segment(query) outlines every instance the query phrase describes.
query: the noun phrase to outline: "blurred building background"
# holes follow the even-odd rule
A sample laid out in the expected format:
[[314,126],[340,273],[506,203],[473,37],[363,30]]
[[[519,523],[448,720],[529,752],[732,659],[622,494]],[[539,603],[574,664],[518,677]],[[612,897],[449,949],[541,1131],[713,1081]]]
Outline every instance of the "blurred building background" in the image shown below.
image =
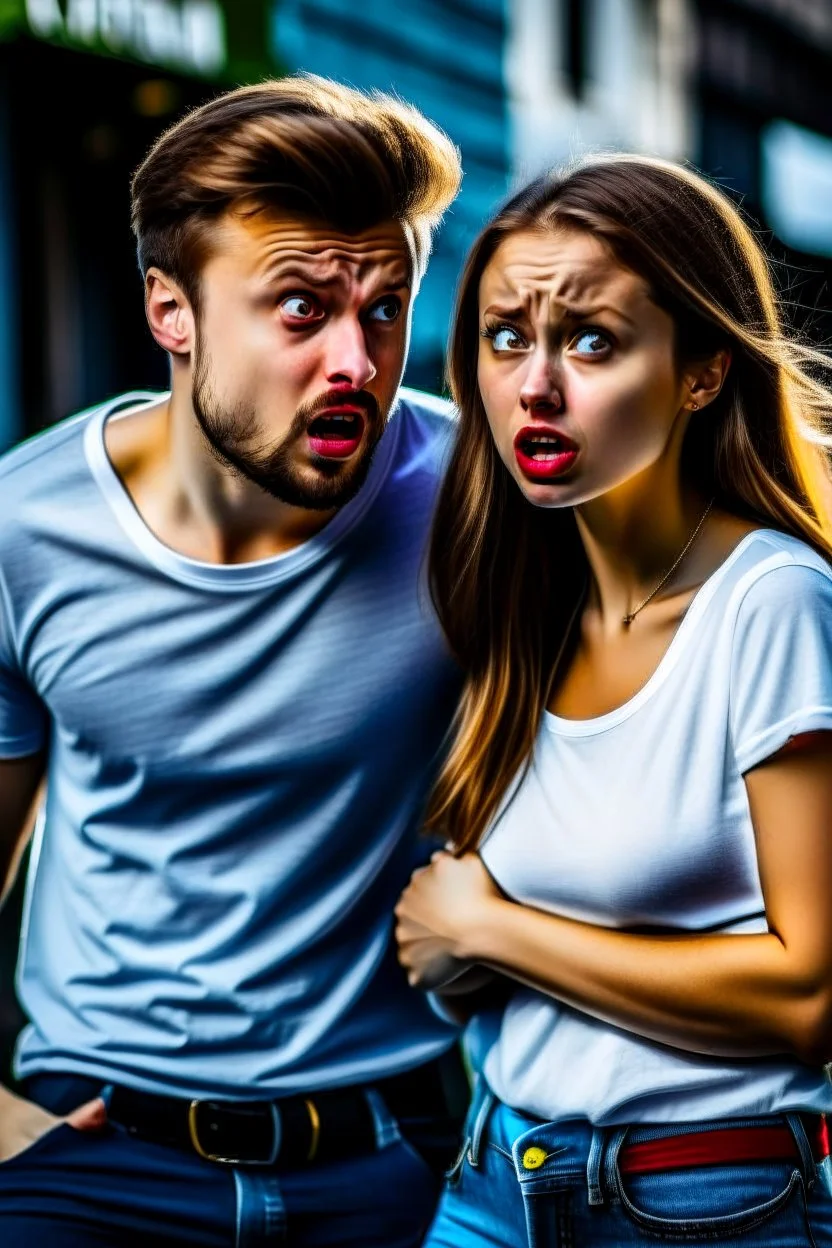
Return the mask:
[[832,341],[830,280],[832,273],[832,0],[510,0],[506,70],[512,126],[513,173],[521,179],[588,149],[632,149],[690,161],[718,180],[759,226],[776,260],[796,325],[823,344]]
[[590,149],[627,148],[692,160],[720,180],[771,233],[775,252],[798,266],[791,276],[797,300],[818,311],[814,332],[828,336],[827,295],[832,236],[832,0],[409,0],[115,0],[0,0],[0,447],[124,388],[166,385],[166,364],[146,332],[128,217],[129,176],[159,131],[192,105],[233,84],[304,68],[363,87],[397,91],[439,122],[461,147],[466,173],[463,191],[437,240],[432,266],[417,303],[408,382],[438,389],[453,286],[467,247],[489,213],[512,186],[548,166]]
[[437,244],[432,267],[419,298],[407,381],[429,388],[440,387],[450,291],[469,240],[510,183],[511,161],[504,69],[507,34],[504,0],[411,0],[407,7],[371,0],[89,0],[0,0],[0,446],[110,394],[135,386],[165,387],[166,364],[144,328],[142,301],[129,226],[129,177],[157,134],[187,108],[230,86],[303,67],[362,87],[392,90],[415,102],[447,129],[466,154],[466,186]]
[[[129,220],[129,177],[157,134],[187,108],[232,85],[304,68],[360,86],[397,91],[439,122],[461,147],[466,174],[463,191],[437,240],[431,269],[417,303],[408,381],[430,389],[442,386],[442,358],[456,274],[474,234],[510,188],[548,166],[592,149],[629,148],[692,161],[721,182],[765,230],[798,323],[825,344],[832,340],[832,0],[410,0],[407,5],[391,0],[0,0],[0,449],[78,409],[125,389],[166,386],[166,363],[146,329]],[[10,958],[17,915],[12,905],[0,921],[0,957]],[[9,995],[0,992],[0,1036],[17,1025]]]

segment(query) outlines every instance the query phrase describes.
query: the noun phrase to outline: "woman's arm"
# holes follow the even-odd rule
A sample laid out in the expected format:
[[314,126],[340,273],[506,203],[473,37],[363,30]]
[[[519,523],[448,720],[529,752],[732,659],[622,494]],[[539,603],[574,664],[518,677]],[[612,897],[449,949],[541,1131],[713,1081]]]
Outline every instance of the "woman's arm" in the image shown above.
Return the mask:
[[476,854],[454,859],[444,853],[412,881],[397,907],[402,962],[411,970],[411,983],[419,980],[419,954],[428,933],[435,953],[438,941],[452,957],[484,963],[592,1015],[633,1032],[687,1050],[711,1055],[744,1056],[788,1052],[813,1065],[832,1059],[832,733],[820,733],[794,744],[746,775],[770,932],[761,935],[641,936],[554,916],[502,898]]

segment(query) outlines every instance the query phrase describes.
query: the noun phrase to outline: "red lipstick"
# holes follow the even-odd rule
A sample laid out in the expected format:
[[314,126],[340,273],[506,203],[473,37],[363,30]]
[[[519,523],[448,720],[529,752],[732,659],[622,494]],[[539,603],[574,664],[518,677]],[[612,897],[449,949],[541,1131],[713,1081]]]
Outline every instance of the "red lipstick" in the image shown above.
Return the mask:
[[541,425],[523,427],[514,438],[515,456],[519,467],[524,476],[533,481],[547,481],[556,479],[569,471],[577,458],[578,446],[556,429]]

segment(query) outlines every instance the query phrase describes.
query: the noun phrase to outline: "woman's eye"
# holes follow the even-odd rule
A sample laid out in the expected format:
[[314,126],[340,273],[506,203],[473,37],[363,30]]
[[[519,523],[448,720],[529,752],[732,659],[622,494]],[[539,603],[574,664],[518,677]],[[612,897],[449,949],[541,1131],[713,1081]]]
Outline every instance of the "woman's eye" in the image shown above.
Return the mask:
[[294,320],[305,321],[318,319],[322,313],[319,307],[311,298],[300,295],[286,297],[279,305],[282,312],[289,318]]
[[505,352],[521,350],[525,349],[528,345],[523,337],[511,326],[503,325],[486,331],[486,336],[491,339],[492,349],[496,352]]
[[381,300],[370,309],[369,318],[382,323],[393,323],[398,317],[401,310],[401,301],[397,298],[392,296]]
[[609,338],[604,334],[596,330],[587,330],[579,333],[573,340],[573,348],[577,354],[584,356],[596,356],[606,353],[611,345]]

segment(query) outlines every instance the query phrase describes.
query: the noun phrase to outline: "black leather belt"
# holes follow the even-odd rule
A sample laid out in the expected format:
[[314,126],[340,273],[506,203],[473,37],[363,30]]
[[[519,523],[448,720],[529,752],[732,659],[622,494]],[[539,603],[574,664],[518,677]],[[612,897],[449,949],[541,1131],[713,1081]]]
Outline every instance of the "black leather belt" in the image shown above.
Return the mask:
[[[234,1101],[218,1099],[187,1099],[150,1094],[115,1085],[108,1095],[108,1119],[137,1137],[191,1151],[205,1159],[230,1165],[297,1167],[375,1151],[377,1127],[364,1085],[328,1090],[267,1101]],[[396,1120],[419,1119],[461,1123],[467,1100],[467,1083],[457,1047],[422,1066],[367,1085],[377,1091]]]

